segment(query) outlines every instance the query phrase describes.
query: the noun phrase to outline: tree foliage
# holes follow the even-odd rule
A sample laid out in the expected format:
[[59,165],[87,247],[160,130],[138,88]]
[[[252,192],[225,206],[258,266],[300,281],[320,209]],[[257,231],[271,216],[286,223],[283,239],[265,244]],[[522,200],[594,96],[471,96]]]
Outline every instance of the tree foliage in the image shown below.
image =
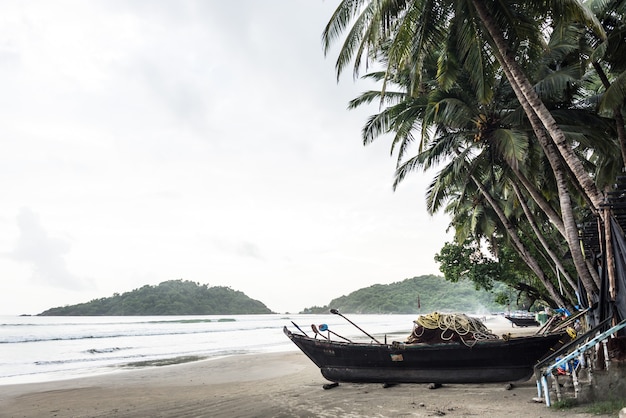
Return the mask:
[[470,239],[462,244],[451,242],[445,244],[439,253],[435,255],[435,259],[440,265],[440,271],[444,274],[444,278],[451,282],[467,281],[473,283],[475,288],[489,290],[495,293],[495,303],[503,305],[515,305],[520,309],[527,310],[534,306],[547,305],[553,308],[557,308],[536,277],[510,246],[504,245],[500,248],[498,260],[485,256],[476,243]]
[[227,287],[218,286],[214,287],[190,281],[176,280],[164,281],[156,286],[149,285],[121,294],[116,293],[110,297],[95,299],[86,303],[48,309],[38,315],[45,316],[125,316],[148,315],[204,315],[227,314],[262,314],[273,313],[261,302],[250,298],[243,293]]
[[502,282],[556,307],[590,306],[601,290],[596,254],[582,253],[580,225],[600,222],[600,231],[609,223],[608,211],[599,210],[604,204],[603,192],[608,191],[626,161],[624,46],[625,0],[577,2],[512,1],[508,2],[431,0],[405,1],[344,0],[340,3],[322,34],[325,50],[343,37],[336,63],[338,76],[353,63],[355,76],[376,69],[365,76],[379,83],[377,91],[367,92],[350,102],[351,109],[380,100],[380,112],[370,117],[362,132],[365,145],[391,135],[391,153],[398,157],[394,188],[411,172],[439,170],[427,190],[426,201],[429,212],[444,211],[451,216],[456,245],[442,248],[443,272],[450,281],[465,277],[487,290],[492,282]]

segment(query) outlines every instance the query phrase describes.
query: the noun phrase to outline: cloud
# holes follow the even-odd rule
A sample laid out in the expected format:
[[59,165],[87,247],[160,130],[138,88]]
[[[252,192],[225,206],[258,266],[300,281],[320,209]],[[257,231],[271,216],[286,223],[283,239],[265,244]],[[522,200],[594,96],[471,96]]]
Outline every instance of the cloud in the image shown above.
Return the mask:
[[325,58],[319,36],[337,4],[321,0],[215,2],[198,0],[134,2],[105,1],[53,3],[35,0],[27,2],[0,2],[0,75],[3,151],[0,155],[0,179],[4,179],[0,224],[0,277],[0,309],[7,313],[42,310],[51,306],[79,302],[177,278],[230,286],[260,300],[276,311],[297,311],[367,285],[437,272],[433,256],[443,243],[447,221],[427,215],[420,195],[430,181],[418,172],[393,193],[391,189],[395,160],[389,157],[390,142],[382,138],[364,149],[361,136],[362,126],[378,105],[347,111],[347,103],[371,86],[366,80],[353,81],[349,70],[338,84],[334,68],[336,49]]
[[19,230],[19,235],[15,247],[10,256],[13,260],[30,265],[33,273],[32,277],[34,281],[67,289],[84,289],[87,285],[86,281],[74,276],[69,270],[66,264],[65,257],[70,252],[71,246],[68,241],[60,238],[51,237],[42,225],[38,215],[28,208],[21,208],[17,218],[17,223]]
[[235,241],[227,239],[216,238],[213,240],[215,248],[227,257],[232,257],[236,259],[245,258],[263,260],[265,259],[259,246],[252,242],[245,240]]

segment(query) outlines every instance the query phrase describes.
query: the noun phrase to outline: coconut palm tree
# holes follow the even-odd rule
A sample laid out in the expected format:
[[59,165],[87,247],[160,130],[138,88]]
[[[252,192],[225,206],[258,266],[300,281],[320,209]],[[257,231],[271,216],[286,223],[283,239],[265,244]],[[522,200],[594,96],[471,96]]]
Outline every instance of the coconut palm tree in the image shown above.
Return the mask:
[[[489,100],[489,78],[483,76],[492,66],[494,58],[499,61],[511,84],[516,86],[515,92],[519,100],[527,103],[557,147],[564,160],[596,209],[602,203],[602,196],[576,156],[562,131],[535,91],[519,63],[532,58],[541,42],[547,24],[539,24],[549,20],[556,21],[562,18],[569,20],[575,20],[589,24],[602,40],[604,36],[603,29],[590,11],[576,1],[565,2],[557,1],[491,2],[484,0],[424,0],[411,2],[391,0],[370,1],[364,0],[343,0],[331,18],[323,33],[323,40],[327,53],[333,42],[345,31],[353,20],[338,57],[336,65],[338,76],[354,58],[354,71],[357,75],[364,61],[376,61],[380,50],[385,47],[387,56],[385,85],[388,77],[400,68],[408,68],[411,75],[410,94],[419,89],[424,58],[432,48],[440,49],[444,39],[456,39],[458,53],[454,61],[467,70],[474,85],[482,98]],[[517,51],[515,57],[511,51]]]
[[[446,91],[434,89],[428,93],[428,101],[418,97],[412,97],[398,105],[388,108],[382,112],[386,117],[379,115],[371,120],[371,124],[376,124],[378,129],[364,129],[365,133],[378,132],[381,126],[400,126],[408,120],[402,116],[411,113],[409,126],[418,122],[423,127],[432,127],[434,134],[426,149],[416,156],[401,164],[398,170],[395,184],[399,183],[409,171],[422,167],[429,168],[433,162],[446,157],[449,162],[434,179],[428,191],[427,204],[432,213],[448,201],[447,211],[453,214],[453,224],[456,229],[458,242],[463,242],[470,233],[490,239],[497,229],[509,237],[513,247],[541,281],[553,300],[561,306],[568,302],[558,293],[540,264],[518,235],[520,230],[505,214],[492,189],[485,188],[485,183],[494,185],[500,181],[500,176],[495,171],[498,166],[519,166],[526,157],[527,137],[520,132],[503,125],[501,112],[505,114],[512,109],[506,103],[506,93],[502,97],[497,91],[507,91],[505,87],[494,89],[494,99],[488,104],[477,103],[467,84],[459,84],[463,80],[467,81],[461,74],[458,84]],[[415,111],[409,112],[410,104],[415,104]],[[476,202],[484,202],[489,207],[480,206]],[[367,94],[369,100],[375,95]],[[509,100],[512,93],[508,90]]]
[[[459,85],[446,92],[434,89],[430,92],[428,100],[412,97],[397,105],[388,107],[369,121],[377,126],[374,130],[368,124],[363,132],[369,134],[380,132],[380,128],[399,126],[408,121],[402,115],[412,114],[411,122],[406,125],[420,124],[423,130],[427,123],[444,124],[437,129],[437,141],[430,141],[434,148],[450,147],[449,143],[454,143],[450,138],[466,135],[464,143],[477,145],[482,142],[495,148],[495,158],[502,151],[506,161],[512,162],[509,168],[526,187],[549,215],[557,228],[563,234],[563,224],[557,213],[542,195],[547,193],[546,185],[550,186],[554,179],[549,172],[543,173],[541,191],[520,172],[522,168],[529,174],[536,175],[542,171],[542,164],[536,164],[530,168],[526,166],[530,163],[538,163],[546,157],[536,151],[532,151],[532,158],[525,158],[523,164],[512,157],[515,153],[507,153],[503,145],[509,143],[507,138],[511,136],[511,130],[500,129],[505,125],[512,125],[524,128],[525,119],[512,116],[519,113],[510,106],[511,92],[506,95],[499,94],[504,88],[495,89],[493,101],[489,106],[472,103],[471,87],[467,85]],[[458,213],[465,204],[462,199],[453,199],[459,203],[459,207],[446,208],[453,216],[453,220],[457,233],[457,241],[462,242],[470,232],[480,225],[495,225],[486,214],[485,210],[473,211],[471,216],[463,215],[464,222],[454,222],[462,216]],[[434,212],[441,206],[440,202],[450,198],[451,194],[445,182],[433,182],[428,197],[428,206]],[[560,111],[560,118],[572,133],[576,132],[575,123],[566,119],[580,120],[586,123],[598,123],[578,109],[566,109]],[[556,264],[559,273],[554,269],[554,276],[559,275],[567,279],[569,276],[557,257],[540,235],[537,245],[544,248],[545,253],[544,257],[552,259],[552,263],[541,267],[547,271]],[[424,156],[420,155],[400,166],[397,183],[409,172],[422,166]],[[512,150],[519,149],[518,155],[527,156],[526,146],[523,141],[521,146],[508,147]],[[454,180],[460,170],[452,169],[450,177]],[[370,101],[377,96],[372,91],[365,95]],[[441,152],[434,152],[435,158],[441,158]],[[573,289],[577,287],[570,278],[569,283]],[[453,150],[464,146],[455,143]],[[416,103],[415,110],[411,111],[411,103]],[[448,150],[447,156],[449,157],[455,152]],[[567,299],[576,300],[570,293]],[[519,219],[515,225],[519,232]],[[551,84],[560,84],[553,79]],[[527,136],[532,136],[532,131],[528,131]],[[476,199],[469,199],[471,205]],[[493,163],[494,156],[488,160]],[[495,218],[491,210],[491,219]],[[485,232],[487,239],[491,235]],[[357,98],[353,103],[360,103]],[[527,231],[532,232],[532,225]],[[549,176],[548,183],[544,178]],[[468,124],[468,120],[476,121]],[[464,128],[464,133],[458,133]],[[552,73],[551,78],[557,77]],[[558,250],[561,254],[566,251]]]
[[599,102],[599,111],[614,118],[622,155],[623,165],[626,165],[626,128],[623,114],[626,103],[626,45],[624,38],[626,31],[626,0],[592,0],[589,5],[590,9],[596,14],[607,36],[603,43],[593,39],[590,46],[595,47],[595,51],[591,56],[592,63],[603,88],[597,90],[603,93]]
[[[578,247],[578,233],[567,189],[571,173],[594,209],[600,206],[602,196],[554,118],[542,101],[524,72],[521,63],[531,61],[536,55],[546,25],[538,25],[534,18],[543,17],[545,21],[557,21],[559,16],[590,24],[602,39],[603,32],[594,16],[576,2],[550,2],[550,7],[546,8],[545,2],[495,3],[474,0],[468,1],[418,1],[412,2],[384,1],[343,1],[328,24],[323,36],[326,48],[347,28],[354,17],[354,22],[347,35],[337,61],[338,76],[354,57],[354,70],[357,75],[363,61],[376,61],[384,51],[385,74],[382,91],[386,93],[388,81],[401,70],[407,70],[410,75],[409,95],[415,95],[423,87],[422,78],[423,65],[433,48],[442,49],[442,39],[454,39],[455,45],[448,43],[439,63],[440,70],[447,75],[454,74],[454,70],[461,67],[466,70],[479,98],[484,101],[489,100],[489,88],[493,69],[494,60],[498,61],[532,125],[537,137],[541,138],[544,149],[557,178],[565,231],[575,262],[578,273],[590,294],[598,290]],[[513,50],[518,52],[514,57]]]

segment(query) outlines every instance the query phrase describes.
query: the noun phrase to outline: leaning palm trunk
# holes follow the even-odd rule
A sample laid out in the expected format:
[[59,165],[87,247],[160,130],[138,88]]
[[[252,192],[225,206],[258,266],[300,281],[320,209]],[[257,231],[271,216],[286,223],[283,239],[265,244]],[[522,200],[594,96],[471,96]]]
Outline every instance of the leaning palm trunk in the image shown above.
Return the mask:
[[548,279],[537,261],[522,242],[518,236],[515,229],[495,200],[484,186],[475,176],[471,175],[471,179],[476,185],[496,214],[504,227],[516,250],[525,262],[542,283],[552,299],[559,307],[569,307],[569,305],[557,291],[552,282]]
[[546,199],[542,196],[540,191],[536,188],[520,170],[509,165],[512,171],[536,204],[544,213],[559,232],[563,238],[566,238],[566,234],[564,225],[560,215],[558,214]]
[[[589,271],[588,265],[585,260],[579,241],[578,228],[575,222],[575,218],[567,185],[567,176],[559,155],[553,142],[549,139],[538,115],[526,95],[522,94],[522,89],[517,81],[519,77],[513,76],[512,66],[518,70],[526,84],[530,85],[528,79],[524,76],[516,62],[510,62],[510,57],[502,55],[499,48],[495,54],[520,103],[530,122],[534,132],[550,164],[555,177],[558,193],[565,238],[569,248],[576,271],[579,276],[588,295],[596,294],[598,290],[598,285]],[[489,33],[492,37],[499,36],[500,42],[499,47],[504,44],[504,38],[491,21]],[[482,8],[484,12],[481,18],[489,19],[490,17],[481,5],[478,9]],[[547,110],[536,94],[534,95],[544,109]],[[589,176],[585,171],[585,178],[591,181]],[[579,160],[574,156],[578,165],[582,166]],[[592,188],[597,191],[594,183]],[[558,131],[563,132],[555,125]]]
[[[529,103],[520,97],[520,102],[526,113],[537,138],[550,164],[555,177],[558,192],[564,236],[568,244],[574,265],[586,291],[589,295],[597,293],[598,285],[591,274],[579,244],[578,228],[575,222],[575,217],[568,190],[565,171],[560,159],[552,143],[546,135],[544,130],[540,125],[537,117],[533,110],[529,108]],[[517,92],[518,89],[516,85],[512,84],[514,90]],[[504,67],[505,73],[509,74],[508,69]]]
[[[615,299],[615,287],[616,279],[614,253],[612,246],[612,232],[609,220],[611,214],[609,208],[604,208],[602,212],[604,216],[604,233],[607,271],[609,280],[610,298]],[[626,166],[626,131],[625,122],[620,107],[613,108],[613,116],[615,121],[616,129],[622,157],[622,163]],[[592,64],[602,83],[607,91],[612,85],[601,66],[598,62],[593,62]]]
[[[516,168],[511,167],[512,170],[516,177],[521,183],[537,205],[544,213],[559,232],[563,238],[567,241],[567,237],[562,219],[545,199],[533,184]],[[601,280],[597,271],[591,261],[584,257],[581,251],[580,255],[584,260],[586,267],[585,271],[589,273],[598,290],[600,287]],[[576,250],[580,247],[576,245],[574,249]],[[573,289],[577,289],[575,285]]]
[[531,84],[514,58],[510,56],[509,49],[502,33],[489,13],[484,3],[480,0],[472,0],[472,3],[495,45],[498,51],[495,55],[506,72],[508,81],[514,86],[516,95],[520,102],[527,102],[540,121],[548,134],[552,139],[563,159],[582,188],[586,197],[590,201],[592,209],[597,211],[603,200],[602,195],[589,175],[586,171],[568,143],[563,132],[559,127],[549,110],[545,106]]
[[[534,185],[516,168],[511,168],[516,177],[522,184],[533,200],[548,218],[562,236],[567,241],[567,236],[563,222],[561,218],[552,207],[544,198]],[[585,258],[581,251],[579,255],[577,252],[576,256],[582,257],[586,267],[587,268],[581,267],[581,270],[589,273],[596,288],[600,288],[600,278],[597,272],[591,262]],[[577,289],[577,286],[573,284],[571,277],[567,274],[568,282],[572,287],[573,289]],[[557,256],[555,263],[558,261],[561,271],[565,271]],[[544,236],[537,232],[537,237],[541,240]],[[577,251],[580,247],[576,244],[573,249]],[[524,202],[520,198],[520,202]],[[568,248],[570,248],[569,243],[568,244]]]
[[[575,221],[575,217],[567,184],[567,177],[564,168],[552,142],[547,137],[544,130],[539,125],[536,114],[530,109],[528,109],[529,104],[522,99],[521,103],[527,113],[530,122],[544,152],[548,159],[555,177],[558,192],[561,215],[565,235],[575,268],[586,290],[589,295],[597,293],[598,287],[589,270],[580,246],[578,228]],[[516,86],[512,87],[516,90]]]
[[[578,242],[578,235],[577,228],[570,225],[567,230],[563,220],[554,210],[522,173],[517,170],[512,170],[539,207],[546,215],[550,221],[557,229],[568,244],[577,272],[582,279],[584,288],[589,292],[599,288],[600,280],[593,267],[586,261]],[[574,219],[573,209],[570,203],[569,197],[567,189],[563,190],[557,185],[562,211],[564,217],[568,216],[570,219]],[[565,199],[561,199],[562,193],[566,193]],[[572,284],[572,288],[576,289],[576,286]],[[588,287],[592,282],[593,286]]]
[[[616,294],[616,278],[614,273],[615,271],[615,264],[614,253],[612,243],[612,230],[610,222],[605,222],[604,227],[605,246],[607,270],[609,282],[609,295],[612,300],[615,300]],[[610,209],[605,207],[604,211],[605,215],[605,219],[610,220]]]
[[[528,109],[530,122],[548,159],[555,177],[559,199],[559,203],[565,236],[575,268],[586,290],[589,295],[597,293],[598,287],[589,270],[580,246],[578,228],[575,221],[575,217],[567,184],[567,180],[564,168],[553,145],[544,133],[543,129],[539,126],[536,116],[531,109]],[[528,107],[528,102],[522,102],[522,107]]]
[[[519,169],[509,166],[512,170],[516,177],[521,183],[537,205],[544,213],[559,232],[563,238],[567,240],[567,237],[563,221],[560,216],[545,199],[537,189],[523,174]],[[586,266],[586,270],[591,276],[593,281],[599,290],[601,281],[601,280],[597,271],[592,262],[584,256],[581,251],[581,257],[583,257]],[[579,248],[579,246],[575,246],[575,250]]]
[[[553,251],[537,225],[533,216],[518,185],[512,182],[512,186],[524,213],[535,235],[550,258],[556,267],[557,271],[561,271],[563,277],[565,278],[571,289],[575,290],[577,287],[575,283],[566,270],[558,256]],[[573,295],[566,288],[565,290],[570,300],[574,300]]]

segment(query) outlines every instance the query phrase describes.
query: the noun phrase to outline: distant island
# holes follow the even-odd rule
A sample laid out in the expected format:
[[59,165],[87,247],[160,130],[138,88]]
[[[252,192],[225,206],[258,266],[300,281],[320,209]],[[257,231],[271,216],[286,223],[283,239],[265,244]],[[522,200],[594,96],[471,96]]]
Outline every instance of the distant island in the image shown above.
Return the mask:
[[304,309],[301,313],[310,314],[328,313],[330,308],[334,308],[346,313],[367,314],[408,314],[437,311],[477,313],[484,312],[502,311],[504,307],[496,302],[496,292],[507,292],[507,286],[497,284],[493,292],[475,289],[473,283],[464,280],[454,283],[446,280],[442,277],[431,275],[424,275],[385,285],[378,284],[357,290],[347,295],[336,298],[330,301],[328,305],[321,307],[316,306]]
[[[51,308],[37,315],[40,316],[104,316],[177,315],[269,314],[274,313],[262,302],[250,298],[242,292],[221,286],[211,287],[207,285],[185,280],[169,280],[155,286],[149,285],[121,294],[116,293],[110,297],[95,299],[85,303]],[[333,299],[325,306],[315,306],[303,309],[300,313],[307,314],[327,314],[330,308],[335,308],[345,313],[368,314],[410,314],[435,311],[475,313],[501,311],[505,308],[496,302],[496,294],[508,291],[505,285],[496,284],[494,291],[476,290],[471,282],[463,280],[453,283],[439,276],[426,275],[384,285],[378,284],[356,290],[347,295]]]
[[210,315],[233,314],[267,314],[274,313],[261,302],[250,298],[243,293],[227,287],[218,286],[214,287],[190,281],[176,280],[164,281],[156,286],[146,285],[140,288],[121,294],[117,293],[110,297],[95,299],[89,302],[67,306],[51,308],[39,314],[39,316],[125,316],[154,315]]

